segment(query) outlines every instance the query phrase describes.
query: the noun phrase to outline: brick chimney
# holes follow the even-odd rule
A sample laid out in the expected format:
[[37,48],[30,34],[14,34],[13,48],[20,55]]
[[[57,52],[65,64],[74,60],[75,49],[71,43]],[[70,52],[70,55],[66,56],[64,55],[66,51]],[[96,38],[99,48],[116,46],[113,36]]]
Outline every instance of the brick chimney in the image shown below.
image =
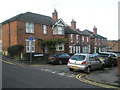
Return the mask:
[[97,35],[97,29],[95,25],[93,29],[93,34]]
[[55,8],[54,11],[52,14],[52,18],[53,20],[57,20],[58,18],[58,14]]
[[71,27],[72,29],[76,29],[76,23],[73,18],[71,22]]

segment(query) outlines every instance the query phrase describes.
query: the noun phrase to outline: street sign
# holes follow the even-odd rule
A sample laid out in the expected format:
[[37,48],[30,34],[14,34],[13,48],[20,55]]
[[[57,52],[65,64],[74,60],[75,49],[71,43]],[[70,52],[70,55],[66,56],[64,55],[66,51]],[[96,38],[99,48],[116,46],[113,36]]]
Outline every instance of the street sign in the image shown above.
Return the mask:
[[35,38],[31,36],[30,38],[29,36],[29,40],[33,41],[34,39]]
[[32,42],[34,39],[35,38],[31,36],[29,37],[30,43],[30,63],[32,60]]

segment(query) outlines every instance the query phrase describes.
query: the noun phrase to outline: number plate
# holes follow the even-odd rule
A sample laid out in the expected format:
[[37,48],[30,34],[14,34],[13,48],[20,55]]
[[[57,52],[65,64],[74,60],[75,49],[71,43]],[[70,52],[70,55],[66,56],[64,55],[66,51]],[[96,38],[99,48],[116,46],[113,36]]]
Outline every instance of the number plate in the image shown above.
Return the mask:
[[77,69],[79,67],[75,66],[70,67],[73,68]]
[[105,60],[102,58],[100,58],[100,60]]

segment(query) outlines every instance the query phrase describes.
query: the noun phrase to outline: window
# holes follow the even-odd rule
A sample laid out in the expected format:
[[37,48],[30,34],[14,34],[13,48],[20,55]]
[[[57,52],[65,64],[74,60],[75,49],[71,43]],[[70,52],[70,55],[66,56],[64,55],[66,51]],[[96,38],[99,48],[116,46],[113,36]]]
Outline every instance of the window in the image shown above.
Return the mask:
[[95,38],[95,45],[97,45],[97,38]]
[[73,42],[73,34],[70,34],[70,40],[72,44]]
[[89,42],[89,38],[87,36],[87,42]]
[[58,34],[61,35],[63,34],[63,30],[61,26],[58,26]]
[[47,34],[47,26],[45,25],[43,25],[43,33],[46,34]]
[[63,29],[63,27],[61,26],[56,26],[55,28],[54,26],[53,32],[54,36],[55,34],[59,35],[63,35],[64,34]]
[[87,57],[84,55],[73,55],[71,58],[73,60],[82,61]]
[[73,47],[71,46],[69,46],[69,53],[73,53],[73,49],[72,51]]
[[76,43],[79,43],[79,35],[76,35]]
[[26,23],[26,33],[34,33],[34,24],[32,23]]
[[35,40],[32,41],[27,39],[26,42],[26,52],[35,52]]
[[84,36],[82,36],[82,40],[84,43]]
[[61,44],[57,44],[56,47],[56,51],[64,51],[64,44],[63,43]]

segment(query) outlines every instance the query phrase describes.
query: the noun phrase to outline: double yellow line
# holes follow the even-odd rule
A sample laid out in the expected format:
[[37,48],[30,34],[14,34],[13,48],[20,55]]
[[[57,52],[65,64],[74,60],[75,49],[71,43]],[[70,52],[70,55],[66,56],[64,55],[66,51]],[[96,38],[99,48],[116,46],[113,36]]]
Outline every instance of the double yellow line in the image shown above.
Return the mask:
[[3,60],[0,59],[0,62],[2,62],[10,64],[16,64],[14,63]]
[[78,74],[76,77],[77,79],[83,82],[87,83],[98,86],[105,88],[112,88],[120,90],[120,88],[114,86],[106,85],[94,82],[94,81],[87,80],[80,77],[86,76],[85,75],[87,74]]

